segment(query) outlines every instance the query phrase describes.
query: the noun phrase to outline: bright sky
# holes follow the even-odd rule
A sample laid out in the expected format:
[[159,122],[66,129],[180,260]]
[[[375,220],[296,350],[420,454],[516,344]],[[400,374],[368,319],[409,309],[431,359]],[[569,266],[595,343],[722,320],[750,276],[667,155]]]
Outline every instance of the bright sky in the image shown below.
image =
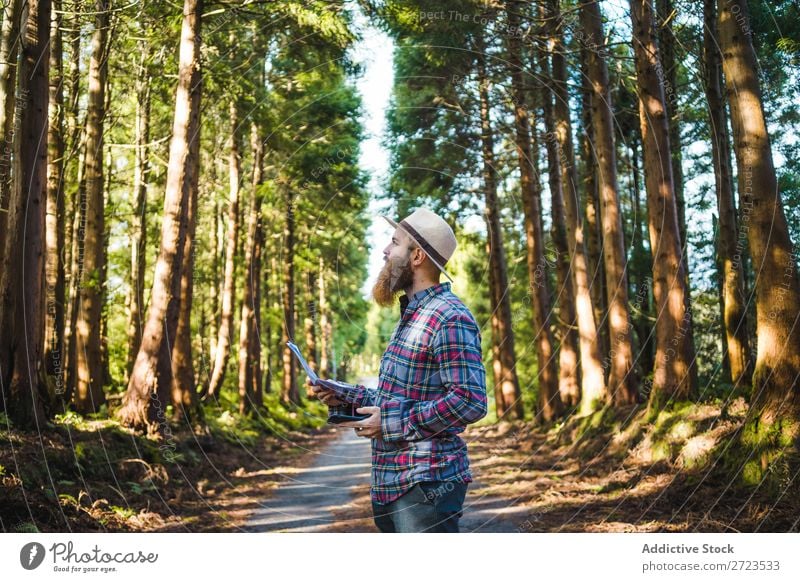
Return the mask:
[[362,76],[357,80],[356,85],[361,95],[364,113],[362,119],[366,139],[361,143],[360,164],[369,177],[368,187],[371,199],[369,210],[374,219],[368,233],[368,242],[371,249],[369,260],[369,275],[362,290],[366,297],[383,263],[381,251],[387,242],[392,230],[388,223],[378,216],[383,213],[388,212],[386,203],[379,204],[375,199],[388,175],[389,153],[382,145],[385,131],[385,113],[389,104],[393,80],[393,53],[394,45],[392,39],[383,32],[373,26],[353,2],[350,7],[354,15],[355,25],[362,39],[353,49],[352,56],[364,69]]

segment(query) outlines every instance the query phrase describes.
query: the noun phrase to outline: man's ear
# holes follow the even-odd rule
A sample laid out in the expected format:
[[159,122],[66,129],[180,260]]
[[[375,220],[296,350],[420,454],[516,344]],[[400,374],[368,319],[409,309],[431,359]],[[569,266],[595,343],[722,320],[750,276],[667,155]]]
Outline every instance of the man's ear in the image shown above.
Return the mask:
[[415,266],[419,266],[425,261],[426,255],[423,250],[419,247],[415,247],[412,251],[412,256],[411,261]]

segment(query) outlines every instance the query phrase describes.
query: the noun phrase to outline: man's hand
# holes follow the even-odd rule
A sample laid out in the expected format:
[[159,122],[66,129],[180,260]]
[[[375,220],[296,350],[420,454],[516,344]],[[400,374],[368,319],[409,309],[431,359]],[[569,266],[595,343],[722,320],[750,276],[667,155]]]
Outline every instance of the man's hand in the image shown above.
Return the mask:
[[346,427],[353,427],[357,436],[368,438],[381,438],[381,420],[380,407],[372,406],[356,408],[356,413],[361,414],[370,414],[370,417],[360,421],[355,421],[338,424],[339,426]]
[[325,404],[329,406],[336,406],[346,404],[346,403],[336,398],[336,393],[332,390],[327,389],[321,386],[314,384],[309,380],[307,380],[307,385],[311,387],[312,394]]

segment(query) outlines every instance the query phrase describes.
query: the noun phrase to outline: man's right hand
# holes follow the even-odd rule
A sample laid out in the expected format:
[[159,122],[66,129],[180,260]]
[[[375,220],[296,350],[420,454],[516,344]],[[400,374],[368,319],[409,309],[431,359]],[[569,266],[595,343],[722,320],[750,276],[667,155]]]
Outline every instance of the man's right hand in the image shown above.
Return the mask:
[[329,406],[339,406],[347,403],[338,399],[335,392],[318,385],[313,384],[309,379],[306,384],[310,387],[312,392],[320,401]]

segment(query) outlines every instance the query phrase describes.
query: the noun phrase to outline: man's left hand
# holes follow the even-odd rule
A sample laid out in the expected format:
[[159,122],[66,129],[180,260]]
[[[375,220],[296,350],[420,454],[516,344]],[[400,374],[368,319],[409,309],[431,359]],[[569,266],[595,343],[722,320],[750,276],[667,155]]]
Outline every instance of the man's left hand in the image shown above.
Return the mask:
[[339,424],[339,426],[354,428],[357,436],[368,438],[381,438],[381,420],[380,407],[372,406],[356,408],[356,413],[361,414],[370,414],[369,418],[364,419],[360,421],[353,421]]

